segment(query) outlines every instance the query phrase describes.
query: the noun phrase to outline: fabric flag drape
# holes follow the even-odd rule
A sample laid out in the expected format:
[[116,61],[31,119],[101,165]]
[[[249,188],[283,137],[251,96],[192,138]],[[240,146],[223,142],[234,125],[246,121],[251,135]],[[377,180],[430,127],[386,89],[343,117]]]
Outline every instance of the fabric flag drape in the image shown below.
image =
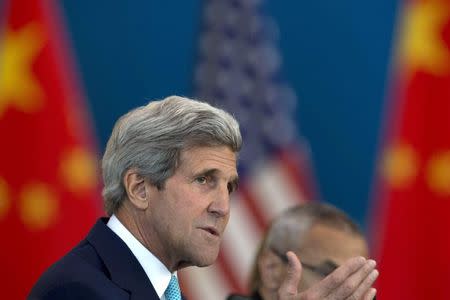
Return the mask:
[[385,130],[385,139],[380,164],[380,178],[376,197],[377,213],[373,225],[373,231],[376,237],[378,262],[380,273],[378,281],[378,294],[381,299],[448,299],[448,287],[450,283],[450,220],[449,216],[450,208],[450,1],[434,0],[432,1],[406,1],[402,8],[402,16],[398,33],[398,46],[395,59],[393,82],[388,108],[390,115]]
[[218,261],[211,267],[198,269],[189,268],[181,274],[182,291],[191,299],[224,299],[229,293],[245,291],[253,259],[262,233],[271,219],[285,208],[316,196],[309,163],[308,147],[299,137],[293,117],[296,103],[295,93],[284,81],[281,74],[281,58],[276,45],[276,25],[264,12],[264,1],[256,1],[236,0],[232,1],[210,0],[204,2],[202,31],[200,37],[198,63],[195,76],[195,88],[197,97],[230,111],[239,121],[243,135],[244,144],[239,159],[240,186],[231,204],[231,217],[225,233]]
[[87,232],[101,211],[96,166],[96,159],[87,116],[82,97],[82,93],[75,80],[75,71],[71,63],[71,57],[64,36],[64,26],[56,6],[58,1],[22,0],[4,1],[2,13],[4,18],[0,19],[0,129],[2,140],[0,151],[0,235],[2,240],[0,281],[3,287],[2,299],[24,299],[39,275],[51,264],[76,244]]

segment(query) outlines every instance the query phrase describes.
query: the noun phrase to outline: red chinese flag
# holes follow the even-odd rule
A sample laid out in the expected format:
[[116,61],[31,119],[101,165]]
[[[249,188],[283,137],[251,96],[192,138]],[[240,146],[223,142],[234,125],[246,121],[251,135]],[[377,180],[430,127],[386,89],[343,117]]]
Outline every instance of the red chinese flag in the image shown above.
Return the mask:
[[70,56],[64,40],[64,27],[57,9],[57,1],[25,0],[8,0],[3,13],[5,17],[0,19],[0,129],[2,142],[0,149],[0,236],[2,243],[0,250],[1,262],[0,281],[3,288],[1,299],[24,299],[41,273],[77,243],[86,233],[101,213],[96,158],[80,91],[74,79],[75,75]]
[[378,259],[380,274],[378,281],[378,294],[381,299],[449,299],[450,275],[450,1],[437,0],[433,1],[409,1],[404,3],[395,66],[390,107],[390,116],[384,143],[378,193],[376,201],[378,208],[373,228],[378,244]]

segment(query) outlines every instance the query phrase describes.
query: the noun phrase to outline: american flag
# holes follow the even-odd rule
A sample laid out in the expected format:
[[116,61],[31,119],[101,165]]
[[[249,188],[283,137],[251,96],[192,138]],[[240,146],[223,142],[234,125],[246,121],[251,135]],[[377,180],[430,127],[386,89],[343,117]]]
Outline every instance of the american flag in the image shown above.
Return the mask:
[[306,199],[312,199],[314,192],[308,160],[308,149],[299,135],[292,115],[296,108],[296,97],[294,92],[281,77],[281,57],[276,47],[277,29],[276,24],[264,13],[264,4],[262,0],[209,0],[204,2],[203,26],[200,38],[200,46],[198,64],[195,75],[195,86],[197,98],[207,101],[232,113],[239,121],[244,142],[239,161],[240,186],[231,203],[231,215],[217,263],[207,268],[188,268],[180,273],[184,293],[190,299],[224,299],[232,292],[246,292],[248,279],[254,256],[263,233],[271,219],[281,211]]

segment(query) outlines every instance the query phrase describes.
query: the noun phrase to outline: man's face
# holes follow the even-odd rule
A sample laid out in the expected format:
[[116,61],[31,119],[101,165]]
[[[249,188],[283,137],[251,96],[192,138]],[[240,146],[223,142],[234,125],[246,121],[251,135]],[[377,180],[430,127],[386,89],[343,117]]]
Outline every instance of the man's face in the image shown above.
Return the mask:
[[[304,236],[298,238],[297,249],[286,249],[286,251],[293,250],[300,259],[303,268],[299,291],[303,291],[310,287],[325,277],[320,270],[325,269],[333,270],[332,266],[339,266],[352,257],[361,256],[367,257],[368,251],[365,240],[360,236],[338,230],[330,226],[319,224],[312,226],[308,233]],[[286,270],[287,262],[283,256],[286,253],[279,253],[280,251],[268,248],[264,249],[258,261],[258,266],[260,271],[262,284],[268,293],[275,295],[286,275]]]
[[302,291],[324,278],[326,274],[321,274],[321,269],[331,271],[335,267],[339,266],[352,257],[361,256],[367,257],[368,253],[367,245],[365,241],[361,236],[336,229],[330,226],[319,224],[315,224],[311,229],[302,244],[299,251],[296,251],[303,265],[302,279],[300,285],[300,290]]
[[190,149],[181,153],[180,164],[174,174],[166,180],[164,187],[160,191],[153,187],[150,197],[149,209],[145,219],[144,235],[150,249],[168,268],[173,270],[190,265],[205,266],[212,264],[217,257],[222,236],[229,218],[230,208],[229,202],[231,193],[237,186],[236,154],[227,147],[221,146],[219,147],[199,147]]

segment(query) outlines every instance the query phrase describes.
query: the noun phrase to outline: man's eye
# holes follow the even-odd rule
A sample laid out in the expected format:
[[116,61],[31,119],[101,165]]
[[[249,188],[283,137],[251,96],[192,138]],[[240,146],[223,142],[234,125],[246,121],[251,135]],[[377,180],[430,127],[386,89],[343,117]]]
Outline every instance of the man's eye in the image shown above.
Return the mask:
[[200,176],[202,177],[197,177],[196,180],[196,182],[202,184],[206,184],[207,182],[207,177],[205,176]]
[[229,183],[227,187],[228,189],[229,194],[232,194],[236,189],[235,185],[231,183]]
[[231,183],[228,183],[228,190],[229,194],[231,194],[237,190],[238,188],[238,184],[235,182]]

